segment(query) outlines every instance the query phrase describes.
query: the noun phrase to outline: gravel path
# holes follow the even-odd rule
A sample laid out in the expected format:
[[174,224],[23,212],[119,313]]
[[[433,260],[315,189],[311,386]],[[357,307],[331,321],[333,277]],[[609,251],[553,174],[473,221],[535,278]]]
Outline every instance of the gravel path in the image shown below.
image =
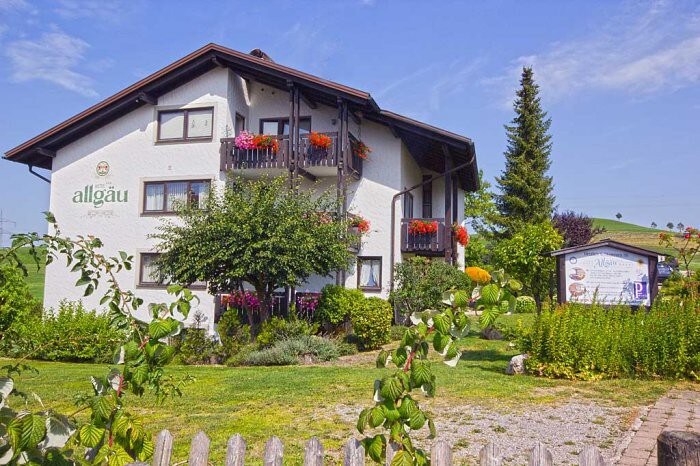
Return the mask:
[[[603,406],[594,402],[573,397],[561,405],[533,405],[515,409],[501,410],[468,405],[459,406],[429,407],[439,413],[436,420],[439,436],[447,439],[453,446],[455,465],[477,464],[479,451],[489,442],[494,442],[503,455],[504,464],[527,464],[527,455],[537,441],[544,443],[552,452],[555,464],[577,463],[577,456],[585,445],[598,446],[608,461],[616,461],[629,441],[629,426],[626,420],[630,419],[633,410]],[[336,409],[340,419],[355,424],[359,410],[355,407],[343,406]],[[425,443],[421,435],[415,435],[414,440],[418,444]]]

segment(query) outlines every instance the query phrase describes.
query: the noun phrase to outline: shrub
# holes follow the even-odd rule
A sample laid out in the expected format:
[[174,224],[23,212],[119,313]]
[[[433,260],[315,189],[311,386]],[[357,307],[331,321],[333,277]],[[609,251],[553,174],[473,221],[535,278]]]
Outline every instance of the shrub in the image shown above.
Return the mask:
[[289,339],[277,341],[272,347],[248,353],[242,361],[244,365],[259,366],[290,365],[299,363],[302,357],[308,357],[312,362],[333,360],[338,358],[340,354],[337,342],[313,335],[304,335]]
[[656,300],[652,309],[635,311],[625,305],[607,308],[597,305],[570,304],[552,311],[545,311],[537,317],[531,331],[524,334],[521,340],[521,349],[531,355],[527,362],[528,368],[542,375],[575,379],[592,379],[608,377],[651,377],[700,379],[700,304],[696,300]]
[[351,319],[354,334],[356,335],[359,345],[364,349],[375,349],[390,341],[390,330],[393,316],[392,307],[390,303],[380,298],[375,297],[365,298],[363,305],[352,312]]
[[337,331],[339,327],[348,322],[353,309],[360,307],[365,299],[364,293],[356,289],[350,289],[336,285],[326,285],[322,290],[318,306],[315,314],[316,318],[321,324],[326,332],[333,332]]
[[257,335],[256,342],[260,348],[270,347],[280,341],[305,336],[314,335],[318,330],[318,325],[309,323],[304,320],[295,318],[293,315],[290,319],[285,319],[278,317],[273,317],[262,323],[260,334]]
[[409,328],[408,326],[400,325],[392,325],[390,329],[390,341],[400,341],[403,337],[405,333],[405,331]]
[[57,311],[48,310],[39,315],[33,314],[25,315],[12,324],[1,344],[0,351],[7,356],[22,357],[51,361],[82,362],[111,362],[116,346],[124,340],[124,334],[110,326],[109,318],[94,311],[86,311],[80,302],[61,301]]
[[592,219],[583,213],[576,213],[570,210],[560,213],[555,213],[553,217],[552,222],[555,228],[563,238],[563,247],[568,248],[588,244],[595,235],[605,232],[605,228],[598,227],[594,227]]
[[432,260],[421,257],[414,257],[397,264],[395,268],[395,288],[390,295],[389,299],[399,310],[403,314],[408,315],[412,313],[441,307],[443,292],[450,289],[470,289],[470,280],[463,271],[454,266],[438,260]]
[[13,266],[2,266],[0,269],[0,334],[4,333],[18,317],[32,314],[36,317],[41,315],[41,305],[31,294],[28,286],[20,269]]
[[222,347],[221,351],[223,359],[227,359],[239,352],[242,347],[250,342],[250,327],[247,325],[242,325],[238,315],[238,311],[234,309],[230,309],[223,313],[217,324],[217,329]]
[[190,365],[215,364],[221,361],[223,351],[218,341],[213,337],[207,334],[207,329],[192,327],[183,330],[183,338],[179,348],[181,362]]
[[527,296],[520,296],[516,298],[515,309],[515,313],[534,313],[536,310],[536,303],[533,297]]

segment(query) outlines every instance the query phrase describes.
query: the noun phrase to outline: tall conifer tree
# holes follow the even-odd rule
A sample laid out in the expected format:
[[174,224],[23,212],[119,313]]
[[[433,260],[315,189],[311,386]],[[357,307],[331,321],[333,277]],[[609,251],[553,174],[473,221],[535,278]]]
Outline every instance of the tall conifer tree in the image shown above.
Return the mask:
[[522,73],[520,85],[514,105],[516,115],[511,124],[505,126],[508,142],[506,153],[506,167],[501,176],[496,179],[500,192],[496,200],[500,215],[497,223],[505,236],[511,236],[521,225],[550,221],[553,213],[554,202],[552,177],[547,174],[550,167],[551,137],[548,132],[551,124],[546,112],[542,110],[539,94],[539,87],[534,80],[532,68],[524,67]]

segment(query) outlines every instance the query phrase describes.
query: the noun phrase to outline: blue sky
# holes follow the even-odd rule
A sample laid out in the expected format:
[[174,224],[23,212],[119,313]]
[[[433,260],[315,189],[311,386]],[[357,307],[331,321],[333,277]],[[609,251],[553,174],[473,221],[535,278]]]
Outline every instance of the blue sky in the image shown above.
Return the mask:
[[[0,97],[5,111],[0,112],[0,148],[3,152],[211,41],[242,51],[260,48],[281,63],[370,92],[381,106],[467,136],[475,140],[479,163],[490,180],[502,171],[505,140],[503,125],[512,118],[511,100],[522,65],[532,65],[542,90],[543,104],[553,121],[552,170],[558,207],[610,218],[621,211],[623,219],[641,224],[700,223],[700,201],[696,189],[700,165],[700,3],[687,1],[591,1],[581,2],[539,1],[428,2],[388,0],[257,2],[55,0],[0,0]],[[48,185],[28,173],[26,166],[0,160],[0,208],[15,231],[46,230],[41,212],[48,208]]]

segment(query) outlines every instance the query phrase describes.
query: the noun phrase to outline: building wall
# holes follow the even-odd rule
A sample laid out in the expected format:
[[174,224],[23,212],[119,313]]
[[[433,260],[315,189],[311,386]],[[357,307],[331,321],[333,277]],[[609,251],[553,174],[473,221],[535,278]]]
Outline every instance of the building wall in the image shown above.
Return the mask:
[[[210,179],[215,189],[222,187],[226,177],[219,169],[219,138],[233,136],[235,113],[245,116],[247,130],[259,132],[259,118],[289,117],[289,97],[287,92],[248,82],[226,69],[215,69],[160,97],[157,107],[144,106],[101,128],[58,151],[53,163],[50,209],[55,214],[63,233],[69,236],[94,235],[104,240],[104,254],[113,255],[122,250],[135,257],[133,270],[118,273],[121,285],[134,290],[145,302],[137,316],[146,319],[148,303],[170,301],[165,290],[138,286],[140,266],[138,253],[154,251],[157,240],[150,237],[164,221],[174,221],[175,217],[160,217],[141,214],[144,200],[143,185],[145,181],[189,179]],[[358,256],[382,257],[382,291],[371,294],[386,297],[390,286],[391,205],[393,196],[406,187],[420,182],[423,172],[398,138],[385,126],[365,120],[359,126],[351,120],[350,131],[373,149],[363,166],[363,177],[359,180],[348,179],[348,211],[370,220],[372,230],[366,234]],[[196,107],[204,105],[214,107],[214,133],[211,142],[156,143],[156,118],[158,109]],[[87,307],[99,309],[100,289],[93,296],[83,299],[81,290],[73,287],[77,278],[59,261],[48,266],[46,275],[45,306],[55,308],[62,299],[83,300]],[[312,116],[312,129],[318,131],[339,131],[337,108],[320,106],[313,110],[302,101],[301,116]],[[120,201],[99,205],[75,201],[78,192],[83,192],[87,186],[93,189],[118,192]],[[200,301],[193,309],[208,315],[210,329],[213,322],[214,298],[201,289],[194,292]],[[304,180],[303,187],[335,192],[337,176],[321,178],[314,184]],[[336,282],[334,277],[313,277],[297,290],[320,291],[323,285]],[[403,200],[397,199],[395,261],[401,261],[399,235]],[[438,183],[433,189],[435,216],[439,216],[443,203]],[[354,288],[357,284],[357,268],[354,264],[347,272],[345,285]],[[414,216],[420,216],[421,189],[414,192]],[[104,161],[110,165],[109,173],[101,177],[96,171],[97,164]]]

